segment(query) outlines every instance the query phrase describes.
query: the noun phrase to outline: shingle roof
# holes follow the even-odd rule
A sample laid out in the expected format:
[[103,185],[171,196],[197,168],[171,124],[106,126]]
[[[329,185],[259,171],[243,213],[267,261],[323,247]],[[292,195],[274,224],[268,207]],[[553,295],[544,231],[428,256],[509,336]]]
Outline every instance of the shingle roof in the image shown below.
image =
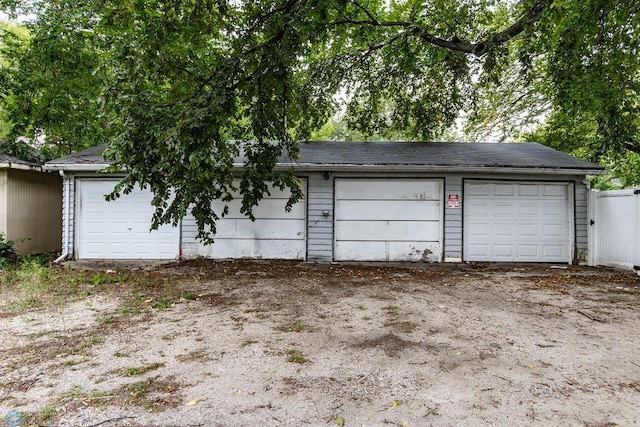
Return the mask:
[[[464,170],[485,168],[566,170],[587,171],[591,173],[600,173],[604,171],[604,167],[580,159],[536,143],[412,143],[390,142],[309,142],[300,144],[300,156],[298,160],[281,159],[281,166],[295,165],[299,170],[337,167],[357,170],[370,167],[383,170],[385,166],[390,167],[408,166],[430,168],[448,168]],[[90,165],[103,166],[107,163],[101,155],[106,146],[102,145],[46,163],[48,167],[62,169],[71,165]]]
[[314,142],[301,145],[301,156],[299,163],[335,165],[411,165],[464,167],[500,167],[533,168],[592,169],[604,170],[601,166],[580,159],[536,143],[401,143],[395,142],[369,143]]
[[11,155],[3,153],[0,153],[0,164],[19,165],[36,168],[41,167],[42,163],[35,162],[31,162],[23,160]]
[[102,145],[96,146],[64,157],[52,160],[46,163],[46,165],[54,164],[57,165],[76,165],[80,164],[93,165],[104,165],[107,163],[103,157],[103,153],[106,148],[106,145]]

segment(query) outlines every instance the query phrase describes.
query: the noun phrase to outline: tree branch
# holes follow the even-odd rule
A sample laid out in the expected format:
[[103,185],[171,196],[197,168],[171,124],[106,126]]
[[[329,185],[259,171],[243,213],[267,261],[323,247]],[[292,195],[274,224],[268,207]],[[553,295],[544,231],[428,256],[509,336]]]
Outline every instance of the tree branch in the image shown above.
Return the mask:
[[348,19],[332,22],[332,25],[367,25],[379,27],[412,27],[418,30],[415,34],[423,40],[435,46],[440,47],[454,51],[481,56],[488,52],[492,47],[503,44],[514,38],[523,32],[528,25],[539,20],[543,13],[550,7],[554,0],[538,0],[526,14],[504,30],[490,35],[482,41],[476,42],[468,42],[462,41],[456,38],[449,40],[439,37],[430,33],[425,29],[418,26],[410,22],[400,21],[379,21],[372,13],[355,1],[351,2],[365,13],[368,19],[356,20],[358,19]]
[[635,153],[640,154],[640,146],[637,145],[626,141],[625,141],[621,143],[625,149]]

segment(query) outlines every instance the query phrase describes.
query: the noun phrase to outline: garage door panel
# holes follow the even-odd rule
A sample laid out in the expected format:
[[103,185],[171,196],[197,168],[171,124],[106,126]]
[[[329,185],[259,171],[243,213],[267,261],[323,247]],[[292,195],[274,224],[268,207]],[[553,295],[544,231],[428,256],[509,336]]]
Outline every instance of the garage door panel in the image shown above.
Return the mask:
[[179,240],[179,230],[169,225],[165,225],[154,231],[150,231],[151,221],[155,208],[151,205],[152,193],[137,188],[113,201],[105,202],[104,195],[112,191],[118,181],[113,179],[91,180],[78,179],[78,222],[77,257],[91,259],[173,259],[178,256]]
[[335,182],[334,245],[334,260],[374,261],[411,260],[440,261],[442,253],[442,189],[442,180],[426,179],[338,179]]
[[498,197],[501,196],[513,196],[514,194],[515,189],[514,189],[513,185],[507,184],[494,184],[493,189],[493,195]]
[[[291,193],[271,188],[271,196],[265,196],[254,209],[253,213],[256,219],[253,221],[240,212],[241,200],[235,199],[229,203],[229,214],[218,221],[216,233],[213,237],[215,242],[210,245],[198,244],[198,255],[213,258],[251,258],[274,259],[304,259],[306,255],[306,204],[304,199],[294,205],[288,213],[285,208]],[[225,203],[217,201],[212,205],[220,213]],[[301,186],[306,198],[306,181],[302,181]],[[235,185],[240,185],[236,180]]]
[[518,245],[518,253],[519,257],[530,258],[537,258],[538,256],[538,246],[534,244],[530,245],[529,245],[522,244]]
[[225,258],[249,258],[258,259],[262,258],[275,259],[304,259],[306,250],[306,244],[304,240],[270,240],[248,239],[216,239],[212,245],[202,246],[202,256],[218,259]]
[[544,225],[543,228],[543,236],[546,237],[561,237],[566,234],[565,233],[565,229],[566,228],[561,225]]
[[546,196],[556,196],[559,198],[565,198],[567,195],[567,190],[566,186],[552,185],[544,185],[543,188],[543,195]]
[[305,236],[305,223],[302,221],[291,221],[280,219],[270,220],[264,219],[253,222],[249,219],[234,219],[236,231],[235,237],[242,239],[299,239]]
[[[465,204],[463,227],[463,235],[464,259],[468,261],[516,261],[539,262],[569,262],[570,253],[568,185],[562,184],[506,182],[505,183],[471,181],[464,183]],[[474,209],[479,205],[482,209]]]
[[364,261],[377,260],[385,260],[387,256],[387,249],[386,242],[367,242],[366,250],[362,247],[362,242],[358,241],[341,241],[336,243],[334,250],[334,258],[337,260]]
[[427,241],[438,235],[440,226],[439,222],[409,221],[338,221],[335,228],[336,240],[340,241],[345,240],[376,241],[408,241],[412,242]]
[[540,186],[536,184],[529,184],[521,185],[523,184],[519,185],[511,185],[512,188],[517,189],[517,194],[520,196],[525,196],[523,197],[532,196],[538,196],[540,192]]
[[[275,199],[268,198],[259,202],[259,205],[253,208],[253,215],[257,218],[265,219],[274,218],[274,219],[281,218],[285,212],[285,207],[289,198]],[[220,215],[224,209],[225,205],[229,205],[229,213],[223,218],[241,219],[248,218],[240,211],[242,204],[242,200],[235,199],[227,204],[221,201],[216,201],[212,204],[214,211]],[[292,207],[291,211],[287,213],[287,217],[291,219],[305,219],[305,207],[304,203],[298,203]]]
[[[512,245],[506,245],[496,244],[494,245],[493,246],[493,251],[491,251],[494,255],[500,258],[503,258],[512,257],[514,249]],[[484,253],[488,255],[492,254],[487,250],[491,247],[487,245],[487,249],[485,249]]]
[[372,179],[350,179],[348,180],[336,180],[335,188],[337,193],[339,193],[342,200],[433,200],[440,200],[441,195],[439,182],[435,181],[415,180],[402,180],[388,179],[384,180],[382,185],[376,186],[371,185]]
[[340,215],[339,220],[391,220],[395,221],[430,220],[439,220],[441,214],[440,202],[435,202],[427,203],[423,201],[395,200],[341,200],[339,204]]
[[540,235],[539,230],[539,226],[536,224],[523,224],[518,227],[518,232],[517,236],[523,238],[534,238],[534,239]]
[[[509,224],[495,224],[493,234],[498,237],[502,236],[506,236],[509,237],[513,235],[513,225]],[[486,232],[487,228],[488,227],[483,227],[485,237],[487,235],[489,234]]]

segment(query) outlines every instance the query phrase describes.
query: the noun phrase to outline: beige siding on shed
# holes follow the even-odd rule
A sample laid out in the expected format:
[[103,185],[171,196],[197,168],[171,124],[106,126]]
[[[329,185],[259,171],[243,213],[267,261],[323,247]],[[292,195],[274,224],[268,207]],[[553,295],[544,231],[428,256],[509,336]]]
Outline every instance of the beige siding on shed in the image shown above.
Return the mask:
[[8,169],[0,169],[0,232],[7,238],[7,189],[7,183]]
[[8,239],[12,240],[28,238],[28,240],[16,243],[16,247],[20,253],[38,253],[59,250],[61,245],[62,185],[60,176],[56,174],[22,170],[8,169],[6,173],[6,234]]

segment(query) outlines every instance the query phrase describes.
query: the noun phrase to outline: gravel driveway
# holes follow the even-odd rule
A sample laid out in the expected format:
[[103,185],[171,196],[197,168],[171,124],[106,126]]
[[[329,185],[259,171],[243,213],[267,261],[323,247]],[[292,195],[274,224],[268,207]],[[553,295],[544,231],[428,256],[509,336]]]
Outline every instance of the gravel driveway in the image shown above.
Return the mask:
[[127,280],[114,279],[109,290],[69,300],[66,304],[16,313],[0,305],[0,418],[8,425],[26,424],[68,426],[382,426],[437,426],[528,425],[626,426],[640,424],[640,276],[608,269],[541,265],[313,265],[284,262],[218,262],[201,260],[153,267],[152,275],[162,276],[180,290],[178,298],[152,291],[136,295],[136,306],[124,297],[130,278],[146,272],[130,272]]

